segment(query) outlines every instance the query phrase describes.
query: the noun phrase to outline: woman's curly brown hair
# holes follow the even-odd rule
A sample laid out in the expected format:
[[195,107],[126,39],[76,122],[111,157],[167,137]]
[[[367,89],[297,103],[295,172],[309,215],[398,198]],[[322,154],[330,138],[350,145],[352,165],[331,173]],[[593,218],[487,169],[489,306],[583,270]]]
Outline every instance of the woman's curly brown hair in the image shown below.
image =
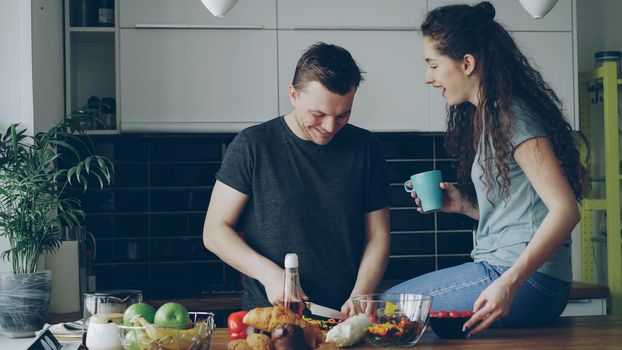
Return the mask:
[[448,124],[445,145],[448,153],[457,159],[458,186],[474,205],[477,201],[470,174],[473,162],[479,150],[484,182],[488,188],[486,196],[489,200],[495,181],[499,186],[499,197],[508,200],[510,181],[508,175],[509,170],[506,160],[513,150],[511,138],[514,125],[511,113],[513,103],[519,99],[537,117],[550,142],[577,200],[581,199],[587,182],[586,172],[580,160],[579,148],[570,125],[563,116],[561,102],[557,95],[543,79],[540,73],[534,69],[506,30],[494,20],[495,9],[488,1],[473,5],[454,5],[437,8],[429,13],[421,27],[423,35],[433,41],[438,52],[455,60],[461,60],[467,54],[473,55],[478,63],[478,72],[481,77],[478,107],[466,102],[449,108]]

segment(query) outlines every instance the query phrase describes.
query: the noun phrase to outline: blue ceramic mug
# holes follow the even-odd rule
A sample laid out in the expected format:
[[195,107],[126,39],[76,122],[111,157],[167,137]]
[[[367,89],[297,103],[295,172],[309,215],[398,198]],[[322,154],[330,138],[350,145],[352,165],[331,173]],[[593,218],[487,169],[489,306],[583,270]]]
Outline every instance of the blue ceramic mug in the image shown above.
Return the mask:
[[[421,203],[424,212],[430,212],[442,208],[442,190],[439,185],[442,181],[442,174],[441,170],[433,170],[420,173],[411,176],[404,184],[404,188],[408,193],[416,191]],[[412,183],[412,189],[407,186],[408,182]]]

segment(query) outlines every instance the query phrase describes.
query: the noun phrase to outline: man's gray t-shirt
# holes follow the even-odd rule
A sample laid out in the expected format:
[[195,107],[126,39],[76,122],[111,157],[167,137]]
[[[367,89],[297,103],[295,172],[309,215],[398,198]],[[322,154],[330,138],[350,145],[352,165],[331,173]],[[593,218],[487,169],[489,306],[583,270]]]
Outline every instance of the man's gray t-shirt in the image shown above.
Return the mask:
[[[301,284],[306,294],[316,303],[339,309],[348,298],[356,280],[358,269],[365,245],[365,214],[389,206],[389,190],[385,164],[379,140],[370,132],[348,124],[325,146],[298,138],[287,125],[282,116],[246,129],[239,133],[229,146],[215,179],[250,197],[238,222],[238,230],[243,231],[246,242],[260,254],[282,267],[286,253],[298,253]],[[244,309],[270,305],[266,297],[264,287],[257,281],[244,275]]]
[[[515,262],[522,253],[549,211],[523,171],[510,154],[506,160],[509,170],[509,178],[511,182],[507,202],[498,197],[499,184],[495,183],[490,194],[491,203],[486,195],[487,191],[483,176],[482,170],[478,162],[480,156],[478,153],[472,166],[471,177],[475,187],[479,206],[480,218],[476,236],[476,244],[471,255],[475,261],[485,261],[493,265],[510,266]],[[512,138],[512,151],[522,143],[530,139],[548,136],[537,119],[519,100],[513,107],[514,132]],[[570,247],[571,241],[569,232],[568,238],[551,259],[541,266],[538,271],[564,281],[571,281],[571,262]],[[496,168],[492,174],[494,179],[497,173]]]

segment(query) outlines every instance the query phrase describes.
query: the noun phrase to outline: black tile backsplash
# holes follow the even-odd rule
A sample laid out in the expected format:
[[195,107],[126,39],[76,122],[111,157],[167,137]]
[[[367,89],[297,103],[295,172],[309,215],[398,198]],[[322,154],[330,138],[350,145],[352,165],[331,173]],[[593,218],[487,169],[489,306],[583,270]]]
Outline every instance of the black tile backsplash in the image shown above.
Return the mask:
[[89,213],[113,213],[136,212],[148,212],[148,191],[132,189],[131,190],[111,189],[109,190],[96,190],[88,192],[81,200],[83,209]]
[[211,195],[211,188],[207,188],[203,189],[153,189],[150,193],[149,203],[151,212],[170,212],[201,211],[206,209]]
[[411,175],[422,172],[434,169],[434,164],[433,160],[419,161],[413,160],[415,161],[388,160],[387,163],[387,169],[389,181],[391,183],[403,184],[405,181],[409,180]]
[[394,257],[390,259],[384,277],[387,280],[405,280],[436,270],[436,258],[433,256],[425,256],[423,257]]
[[[149,264],[145,263],[104,264],[99,262],[93,265],[93,271],[97,277],[97,285],[99,289],[137,289],[150,294],[151,288],[151,280]],[[165,283],[163,278],[158,283]]]
[[106,215],[89,213],[86,218],[86,225],[88,229],[96,238],[114,238],[137,237],[149,237],[149,216],[147,213],[139,214],[104,214]]
[[153,162],[174,163],[181,162],[220,162],[222,158],[222,151],[223,149],[221,140],[216,138],[205,138],[190,136],[171,138],[166,137],[156,142],[151,143],[150,148],[150,160]]
[[150,170],[150,185],[153,187],[181,187],[183,188],[201,186],[213,186],[215,179],[214,175],[218,170],[221,164],[206,164],[164,163],[151,165]]
[[436,245],[434,232],[426,233],[393,233],[391,236],[391,247],[390,252],[391,256],[408,255],[434,255],[436,251],[435,246]]
[[[421,214],[414,207],[410,208],[396,208],[391,210],[390,215],[390,226],[392,232],[399,231],[409,231],[413,230],[420,231],[433,231],[435,228],[435,214]],[[405,191],[403,195],[408,195]]]
[[[96,239],[97,251],[93,266],[98,289],[121,288],[141,288],[147,298],[178,298],[239,291],[241,278],[239,273],[204,248],[202,241],[203,222],[215,179],[225,149],[235,134],[177,135],[152,135],[124,134],[91,136],[98,152],[114,161],[116,173],[112,186],[102,190],[93,187],[80,196],[87,215],[86,226]],[[444,153],[442,135],[424,133],[379,133],[387,163],[389,180],[391,184],[391,255],[385,276],[385,280],[405,280],[441,268],[455,265],[470,260],[469,254],[472,247],[472,230],[476,221],[462,216],[439,213],[421,214],[416,211],[411,197],[403,189],[403,184],[412,174],[433,169],[442,169],[445,181],[455,182],[454,162]]]
[[382,139],[383,149],[386,159],[434,159],[434,149],[432,146],[432,137],[421,137],[420,134],[408,133],[394,133],[390,134],[382,134]]
[[205,209],[200,212],[192,213],[154,213],[150,215],[150,232],[152,237],[177,236],[194,236],[201,237],[202,235],[203,225],[207,208],[207,202],[205,205]]
[[152,261],[177,261],[181,262],[188,261],[209,261],[216,262],[220,260],[203,246],[202,237],[185,237],[176,239],[166,238],[153,238],[151,242],[151,253]]
[[148,183],[148,168],[146,164],[125,164],[117,162],[115,165],[115,175],[112,180],[111,186],[116,187],[122,188],[139,187],[147,187]]
[[152,264],[150,268],[152,279],[156,282],[152,282],[148,298],[165,299],[174,297],[179,298],[196,297],[200,295],[202,291],[207,289],[210,285],[222,283],[224,266],[222,262],[206,262],[196,263],[191,263]]
[[141,239],[99,239],[97,242],[97,254],[96,258],[98,262],[104,263],[119,262],[148,262],[149,256],[149,241],[146,237]]

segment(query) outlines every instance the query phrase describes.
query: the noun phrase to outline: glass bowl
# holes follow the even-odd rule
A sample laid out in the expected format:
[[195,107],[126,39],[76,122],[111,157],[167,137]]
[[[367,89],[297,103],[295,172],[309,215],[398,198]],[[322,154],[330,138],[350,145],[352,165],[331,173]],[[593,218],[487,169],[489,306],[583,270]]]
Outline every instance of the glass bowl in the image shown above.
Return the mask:
[[437,312],[432,311],[429,320],[431,326],[434,332],[439,338],[448,339],[458,339],[465,338],[469,333],[463,331],[463,326],[470,318],[473,314],[473,312],[469,310],[458,312],[454,310],[447,312],[443,310]]
[[118,326],[122,345],[125,350],[209,350],[212,333],[215,327],[214,320],[214,314],[207,312],[189,312],[189,316],[193,326],[188,329],[179,330],[179,329],[161,327],[150,324],[146,324],[143,326]]
[[355,296],[352,300],[356,312],[368,314],[373,324],[368,327],[365,340],[371,345],[378,347],[390,346],[407,347],[415,345],[425,330],[432,303],[432,296],[417,294],[391,293],[371,294]]

